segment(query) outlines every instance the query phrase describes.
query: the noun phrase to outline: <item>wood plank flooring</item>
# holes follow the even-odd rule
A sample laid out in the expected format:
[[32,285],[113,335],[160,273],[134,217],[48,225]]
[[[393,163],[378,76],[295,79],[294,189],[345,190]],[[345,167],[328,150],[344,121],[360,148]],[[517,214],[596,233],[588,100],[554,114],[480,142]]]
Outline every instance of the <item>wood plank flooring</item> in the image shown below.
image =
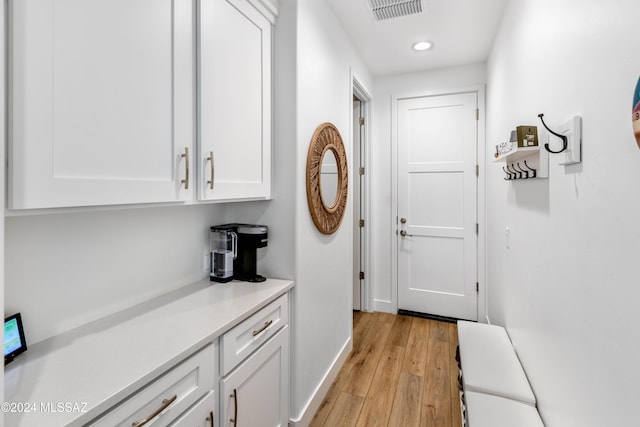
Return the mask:
[[461,423],[455,352],[458,343],[457,330],[454,324],[419,318],[379,313],[354,312],[353,349],[310,424],[311,427],[335,427],[342,426],[373,427],[377,426],[420,427],[459,427]]

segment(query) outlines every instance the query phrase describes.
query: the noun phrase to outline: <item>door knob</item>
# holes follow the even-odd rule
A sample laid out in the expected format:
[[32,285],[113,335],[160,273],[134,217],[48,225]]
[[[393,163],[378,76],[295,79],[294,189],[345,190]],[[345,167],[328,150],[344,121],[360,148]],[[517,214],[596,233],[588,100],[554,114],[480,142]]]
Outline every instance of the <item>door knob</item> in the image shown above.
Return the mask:
[[412,234],[408,234],[405,230],[401,230],[400,233],[401,236],[404,237],[409,237],[413,236]]
[[406,224],[407,220],[406,218],[401,218],[400,220],[401,224]]

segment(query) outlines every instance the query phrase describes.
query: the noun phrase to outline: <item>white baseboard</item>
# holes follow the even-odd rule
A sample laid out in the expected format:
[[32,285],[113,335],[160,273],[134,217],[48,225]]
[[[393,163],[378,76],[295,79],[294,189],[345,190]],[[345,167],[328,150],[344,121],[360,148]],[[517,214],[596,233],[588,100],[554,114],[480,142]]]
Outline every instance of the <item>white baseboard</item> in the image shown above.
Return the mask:
[[395,314],[395,311],[393,310],[393,306],[391,301],[379,300],[374,300],[374,311],[384,312],[389,313]]
[[290,419],[288,423],[289,427],[307,427],[310,423],[321,404],[332,384],[353,348],[353,344],[352,337],[349,338],[325,375],[323,379],[316,389],[302,413],[297,420]]

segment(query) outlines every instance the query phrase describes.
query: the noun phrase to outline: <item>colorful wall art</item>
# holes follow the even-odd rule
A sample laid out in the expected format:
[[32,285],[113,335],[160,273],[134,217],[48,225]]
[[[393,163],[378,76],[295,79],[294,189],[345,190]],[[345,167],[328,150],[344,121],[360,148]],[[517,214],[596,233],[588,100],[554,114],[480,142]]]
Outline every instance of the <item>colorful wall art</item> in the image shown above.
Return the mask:
[[636,85],[634,96],[632,116],[633,126],[634,131],[637,144],[640,149],[640,77]]

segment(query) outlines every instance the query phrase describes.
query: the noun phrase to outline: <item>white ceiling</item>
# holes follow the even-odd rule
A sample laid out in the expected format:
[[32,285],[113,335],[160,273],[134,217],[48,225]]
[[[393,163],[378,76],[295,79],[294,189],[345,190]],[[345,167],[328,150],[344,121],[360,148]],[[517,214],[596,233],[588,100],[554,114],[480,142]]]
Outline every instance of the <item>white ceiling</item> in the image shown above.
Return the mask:
[[[404,16],[376,22],[370,9],[368,0],[326,0],[349,35],[373,75],[382,75],[409,72],[483,62],[487,59],[506,4],[508,0],[426,0],[427,11],[418,15]],[[428,51],[416,52],[411,49],[412,44],[421,40],[433,41],[433,47]]]

